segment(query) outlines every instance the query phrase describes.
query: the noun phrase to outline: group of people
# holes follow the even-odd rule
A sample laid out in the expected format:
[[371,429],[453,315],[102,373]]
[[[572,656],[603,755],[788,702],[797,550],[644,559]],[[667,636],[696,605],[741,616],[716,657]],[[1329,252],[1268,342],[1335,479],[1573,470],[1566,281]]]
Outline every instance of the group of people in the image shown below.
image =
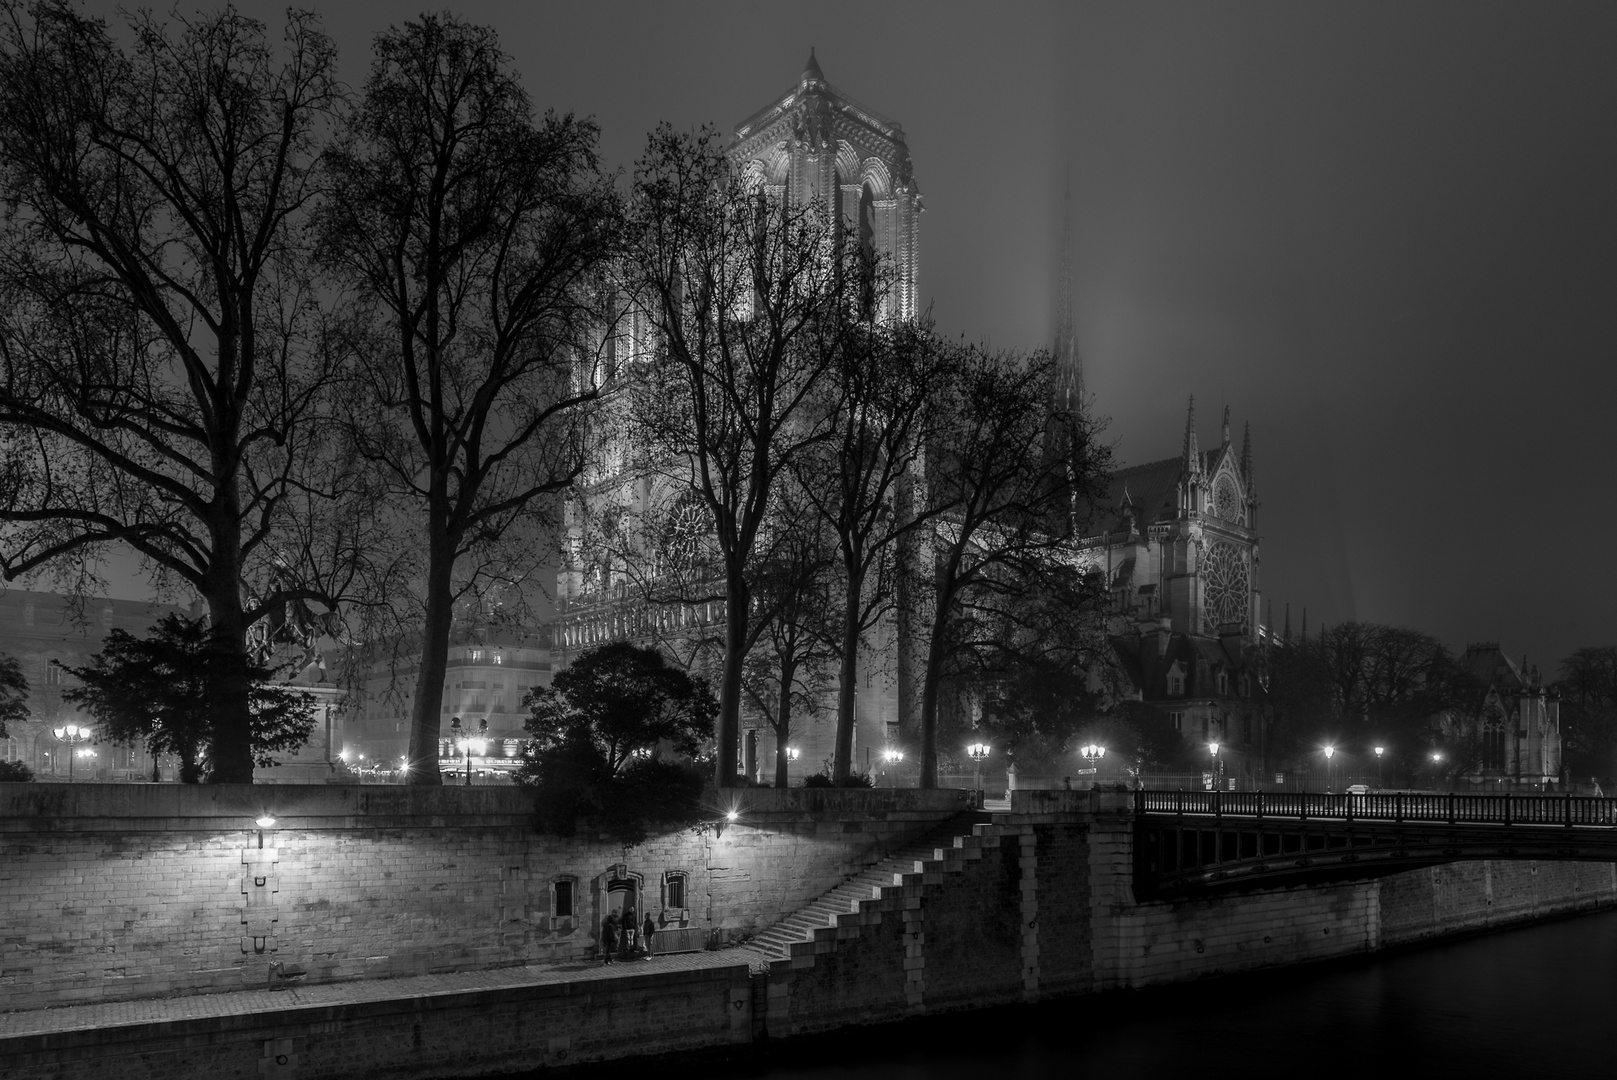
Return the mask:
[[[631,909],[623,912],[622,920],[616,911],[609,912],[601,927],[601,947],[604,964],[611,964],[619,956],[628,960],[635,946],[636,926],[634,913]],[[652,957],[652,944],[657,925],[649,911],[638,931],[639,939],[638,947],[643,950],[642,960],[650,961]]]

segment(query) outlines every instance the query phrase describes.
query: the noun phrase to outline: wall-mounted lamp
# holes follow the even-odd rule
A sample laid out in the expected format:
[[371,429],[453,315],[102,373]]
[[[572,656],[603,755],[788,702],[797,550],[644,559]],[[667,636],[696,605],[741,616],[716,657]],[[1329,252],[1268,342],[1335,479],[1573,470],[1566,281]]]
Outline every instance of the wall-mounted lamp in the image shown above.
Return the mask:
[[258,840],[258,846],[261,850],[264,846],[263,830],[271,828],[275,825],[276,819],[266,811],[255,820],[255,824],[259,827]]

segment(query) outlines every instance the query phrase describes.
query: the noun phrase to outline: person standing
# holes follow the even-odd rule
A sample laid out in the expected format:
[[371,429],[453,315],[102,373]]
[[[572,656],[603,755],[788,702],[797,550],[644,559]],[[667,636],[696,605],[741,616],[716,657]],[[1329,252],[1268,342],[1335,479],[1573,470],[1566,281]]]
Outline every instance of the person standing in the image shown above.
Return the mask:
[[648,910],[641,931],[645,953],[644,960],[648,962],[652,959],[652,944],[656,926],[652,916]]
[[616,912],[610,912],[602,924],[600,934],[603,959],[604,964],[611,964],[613,960],[613,954],[618,942],[619,930]]

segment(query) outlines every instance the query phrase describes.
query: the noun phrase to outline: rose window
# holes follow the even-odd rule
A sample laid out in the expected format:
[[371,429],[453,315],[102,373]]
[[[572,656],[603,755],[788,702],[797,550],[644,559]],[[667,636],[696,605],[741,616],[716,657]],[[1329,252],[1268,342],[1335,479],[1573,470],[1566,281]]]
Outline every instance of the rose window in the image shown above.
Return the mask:
[[1246,624],[1248,616],[1251,570],[1250,554],[1244,549],[1226,541],[1217,541],[1210,546],[1202,562],[1204,605],[1204,627],[1208,633],[1217,633],[1221,625],[1227,623]]

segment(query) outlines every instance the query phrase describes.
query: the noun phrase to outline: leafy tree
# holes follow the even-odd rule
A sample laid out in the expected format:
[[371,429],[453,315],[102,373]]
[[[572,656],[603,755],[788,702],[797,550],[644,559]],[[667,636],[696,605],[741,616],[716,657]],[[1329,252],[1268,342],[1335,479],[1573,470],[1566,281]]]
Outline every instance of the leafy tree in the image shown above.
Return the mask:
[[700,773],[686,766],[657,759],[657,748],[664,743],[679,754],[694,755],[711,735],[716,704],[704,681],[673,666],[655,649],[618,641],[584,651],[546,687],[533,689],[527,700],[531,714],[525,728],[535,738],[517,774],[518,782],[535,791],[542,825],[551,831],[570,835],[577,817],[594,818],[628,843],[644,837],[645,821],[678,822],[695,819],[702,785]]
[[636,169],[630,219],[631,261],[640,274],[639,289],[658,332],[660,355],[635,382],[635,411],[639,428],[674,486],[692,490],[708,514],[725,610],[715,768],[719,786],[736,786],[743,666],[761,630],[755,609],[759,538],[778,484],[797,456],[831,436],[831,421],[819,404],[819,389],[835,362],[848,328],[858,321],[861,280],[849,246],[837,243],[840,226],[820,206],[797,205],[755,190],[732,168],[713,131],[680,135],[664,124],[653,135]]
[[583,467],[588,405],[597,396],[592,371],[574,372],[573,359],[602,339],[604,267],[616,250],[619,204],[611,178],[602,173],[597,154],[598,128],[589,120],[548,114],[539,122],[493,31],[446,15],[427,15],[379,35],[362,103],[328,162],[332,192],[320,216],[324,258],[353,285],[360,310],[349,338],[359,367],[347,414],[352,441],[398,509],[397,559],[380,561],[392,576],[377,591],[406,601],[401,609],[373,608],[372,638],[392,637],[404,625],[420,625],[422,647],[410,720],[409,782],[441,784],[435,760],[449,643],[457,602],[480,599],[492,586],[512,596],[545,561],[554,544],[551,496],[570,485]]
[[549,687],[535,688],[527,699],[531,714],[526,726],[540,754],[557,746],[589,744],[597,749],[602,778],[618,776],[635,756],[646,756],[664,741],[677,753],[693,756],[712,732],[715,704],[705,682],[671,665],[659,650],[615,641],[583,652],[566,668],[556,673]]
[[31,782],[34,778],[33,770],[23,762],[6,762],[0,761],[0,782]]
[[[144,741],[152,754],[171,753],[179,758],[181,783],[201,783],[207,770],[215,768],[208,687],[222,664],[217,638],[211,634],[205,620],[170,614],[158,622],[146,638],[138,638],[117,627],[107,635],[101,652],[92,656],[89,667],[63,667],[81,683],[62,692],[65,700],[81,705],[97,723],[99,737],[116,742]],[[246,669],[250,678],[251,752],[256,766],[275,765],[274,755],[305,744],[314,725],[314,698],[275,680],[276,670],[251,659]]]
[[339,103],[332,46],[309,13],[289,12],[282,48],[270,44],[263,25],[231,9],[163,23],[145,11],[127,15],[130,45],[67,0],[0,3],[0,195],[7,208],[0,234],[0,518],[8,530],[0,570],[7,579],[49,568],[85,581],[105,545],[128,544],[158,577],[195,591],[208,603],[214,657],[205,693],[212,780],[247,783],[253,768],[252,674],[245,634],[254,620],[299,595],[335,602],[359,544],[336,515],[317,528],[299,515],[326,511],[348,471],[319,423],[332,373],[301,225],[311,197],[321,129]]
[[1581,647],[1560,662],[1560,679],[1556,688],[1561,698],[1563,753],[1567,769],[1577,776],[1610,776],[1617,761],[1617,646]]
[[1392,772],[1412,774],[1421,770],[1434,743],[1443,745],[1446,770],[1453,776],[1482,764],[1479,711],[1486,691],[1438,640],[1420,631],[1374,623],[1346,622],[1275,651],[1271,658],[1271,694],[1276,706],[1277,732],[1282,743],[1297,755],[1316,754],[1322,745],[1345,746],[1365,755],[1374,744],[1387,745]]
[[0,654],[0,738],[7,737],[7,722],[24,722],[31,716],[28,704],[29,686],[18,661],[9,655]]

